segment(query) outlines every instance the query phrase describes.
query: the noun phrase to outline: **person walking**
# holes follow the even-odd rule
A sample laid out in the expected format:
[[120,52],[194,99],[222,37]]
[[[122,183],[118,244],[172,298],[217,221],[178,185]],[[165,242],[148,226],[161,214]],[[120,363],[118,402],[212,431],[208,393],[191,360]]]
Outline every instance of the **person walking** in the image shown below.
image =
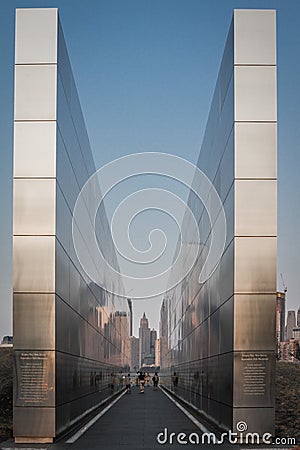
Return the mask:
[[146,386],[150,387],[148,386],[150,386],[151,378],[150,374],[148,371],[145,377]]
[[125,376],[125,378],[126,392],[129,393],[131,393],[131,378],[129,373],[126,378]]
[[140,371],[138,379],[139,378],[140,393],[144,393],[145,379],[145,373]]
[[174,376],[173,374],[172,379],[174,390],[177,388],[178,384],[178,376],[176,372],[174,372]]
[[157,390],[158,388],[159,377],[156,371],[153,377],[152,376],[153,386],[153,390]]

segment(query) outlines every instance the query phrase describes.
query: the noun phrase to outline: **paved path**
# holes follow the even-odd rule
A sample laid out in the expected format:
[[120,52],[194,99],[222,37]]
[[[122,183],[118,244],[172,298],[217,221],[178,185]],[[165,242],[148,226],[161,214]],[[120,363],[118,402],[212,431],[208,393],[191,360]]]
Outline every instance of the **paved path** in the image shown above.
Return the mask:
[[[170,449],[174,450],[190,448],[196,449],[197,445],[179,444],[176,441],[170,445],[168,437],[168,442],[163,445],[157,442],[157,435],[162,432],[167,428],[169,436],[170,432],[191,434],[189,433],[196,433],[201,437],[201,431],[187,416],[170,401],[164,393],[159,390],[154,392],[152,387],[145,387],[145,393],[140,395],[138,387],[133,387],[131,394],[126,394],[76,441],[72,444],[61,442],[51,446],[51,449],[59,450],[63,449],[78,450],[125,450],[158,449]],[[160,437],[164,442],[164,434]]]

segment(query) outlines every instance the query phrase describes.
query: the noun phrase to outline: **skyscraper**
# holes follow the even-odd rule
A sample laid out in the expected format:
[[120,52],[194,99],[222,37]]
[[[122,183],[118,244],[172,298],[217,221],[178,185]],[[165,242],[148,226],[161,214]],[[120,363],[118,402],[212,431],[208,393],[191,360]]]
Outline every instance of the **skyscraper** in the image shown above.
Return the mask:
[[150,349],[150,330],[148,320],[146,317],[145,312],[144,312],[143,316],[140,320],[139,335],[139,359],[140,365],[141,367],[144,362],[145,356],[149,355]]
[[300,308],[299,306],[297,313],[297,327],[300,327]]
[[132,300],[128,298],[127,301],[129,310],[130,328],[130,336],[132,336],[133,332],[133,315],[132,304]]
[[157,366],[161,366],[160,348],[160,339],[157,339],[155,342],[155,365]]
[[293,328],[296,328],[296,320],[295,311],[291,311],[288,311],[286,329],[286,339],[287,341],[291,339],[293,336]]
[[285,316],[285,293],[281,292],[277,292],[276,299],[276,339],[278,344],[283,341],[284,341],[284,336]]
[[133,371],[137,371],[139,368],[139,338],[134,337],[136,336],[132,336],[129,338],[130,344],[130,370]]
[[153,356],[155,356],[155,342],[157,338],[157,331],[154,329],[153,328],[150,332],[150,354]]

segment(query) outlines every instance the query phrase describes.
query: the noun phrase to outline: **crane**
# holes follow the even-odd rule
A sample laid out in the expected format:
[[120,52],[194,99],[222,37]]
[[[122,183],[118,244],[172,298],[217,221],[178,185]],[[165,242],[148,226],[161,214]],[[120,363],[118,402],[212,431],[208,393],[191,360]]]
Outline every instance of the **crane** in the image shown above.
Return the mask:
[[288,292],[287,291],[287,287],[284,281],[284,279],[282,273],[280,273],[281,278],[284,290],[284,293]]

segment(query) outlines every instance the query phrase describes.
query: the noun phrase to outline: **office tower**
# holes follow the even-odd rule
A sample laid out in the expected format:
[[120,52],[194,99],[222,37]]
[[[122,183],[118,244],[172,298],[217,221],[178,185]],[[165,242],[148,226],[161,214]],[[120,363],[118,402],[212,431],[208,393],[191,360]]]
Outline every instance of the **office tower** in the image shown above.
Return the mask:
[[130,327],[130,336],[134,335],[133,334],[133,313],[132,304],[132,300],[128,298],[127,300],[128,304],[129,311]]
[[285,301],[286,303],[285,293],[281,292],[277,292],[276,297],[276,338],[278,343],[284,341],[285,329]]
[[157,331],[154,329],[153,328],[150,332],[150,346],[149,353],[153,356],[155,356],[155,342],[157,338]]
[[130,342],[130,369],[132,372],[136,372],[138,371],[140,367],[139,356],[139,338],[134,337],[136,336],[132,336],[129,338]]
[[292,338],[296,340],[298,340],[299,344],[300,342],[300,327],[295,327],[297,328],[293,328],[293,334]]
[[139,343],[140,347],[139,351],[139,355],[140,367],[144,363],[145,357],[149,356],[150,348],[150,329],[148,324],[148,320],[146,317],[145,312],[144,312],[143,316],[140,320],[139,335]]
[[286,339],[287,341],[291,339],[293,336],[293,329],[296,328],[296,318],[295,311],[291,310],[289,310],[287,315],[286,332]]
[[155,344],[155,366],[157,367],[161,366],[161,362],[160,349],[161,349],[160,344],[160,339],[156,339]]

